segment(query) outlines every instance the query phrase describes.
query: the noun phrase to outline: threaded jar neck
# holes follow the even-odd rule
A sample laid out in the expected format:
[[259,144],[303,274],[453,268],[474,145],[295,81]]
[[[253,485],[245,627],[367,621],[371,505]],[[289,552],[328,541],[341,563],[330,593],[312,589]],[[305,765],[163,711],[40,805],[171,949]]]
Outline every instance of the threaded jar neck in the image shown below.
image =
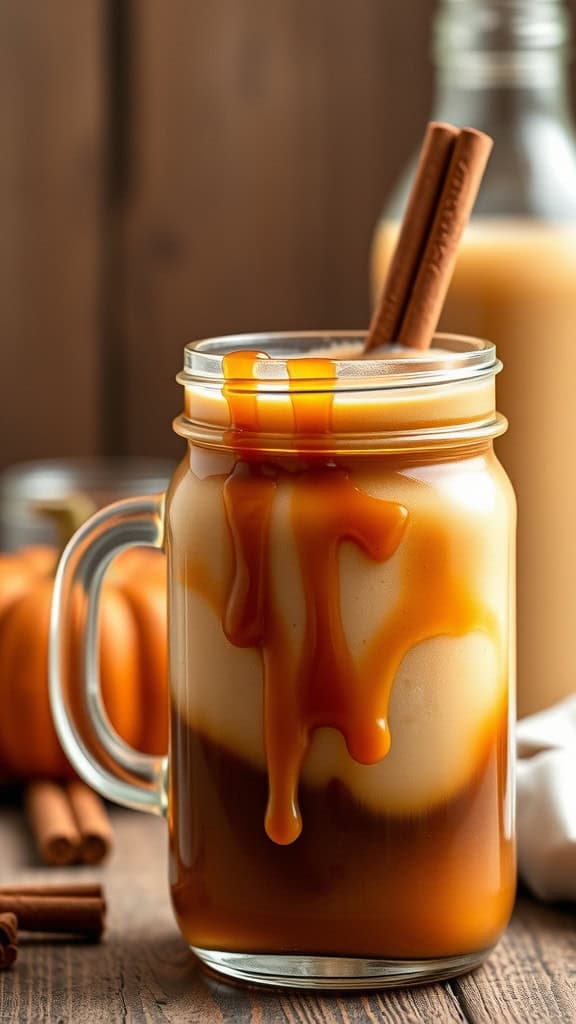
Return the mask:
[[433,347],[426,352],[393,349],[362,359],[363,332],[313,332],[297,334],[249,335],[210,339],[186,346],[184,371],[177,377],[185,389],[185,411],[175,422],[175,431],[200,446],[254,453],[323,453],[327,458],[348,453],[372,454],[390,450],[453,447],[491,439],[504,431],[506,423],[495,413],[494,376],[501,368],[492,343],[456,335],[437,335]]
[[569,24],[567,13],[562,0],[441,0],[434,22],[433,41],[434,61],[442,77],[460,77],[467,86],[476,83],[480,85],[525,84],[538,80],[542,84],[548,84],[562,71],[568,54]]

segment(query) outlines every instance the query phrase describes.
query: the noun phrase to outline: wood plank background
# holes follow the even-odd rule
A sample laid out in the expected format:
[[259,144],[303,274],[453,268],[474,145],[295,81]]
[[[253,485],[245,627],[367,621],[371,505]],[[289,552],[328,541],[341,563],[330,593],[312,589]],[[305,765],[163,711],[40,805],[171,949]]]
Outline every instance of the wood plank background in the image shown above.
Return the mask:
[[182,342],[215,333],[256,330],[362,326],[368,318],[368,253],[371,234],[389,184],[406,158],[428,106],[427,40],[430,0],[407,0],[401,5],[381,0],[332,0],[252,0],[248,7],[233,0],[219,0],[204,6],[200,23],[190,16],[189,0],[173,0],[169,6],[140,0],[135,37],[134,166],[137,179],[128,204],[125,242],[127,275],[124,318],[127,361],[131,371],[127,385],[123,439],[129,451],[165,452],[166,428],[181,401],[172,381],[181,361]]
[[0,466],[26,458],[104,452],[175,455],[182,447],[169,428],[181,398],[174,380],[186,340],[225,331],[362,326],[368,318],[368,253],[372,230],[387,193],[419,136],[432,100],[428,31],[435,0],[274,0],[157,3],[149,0],[0,0],[0,224]]
[[27,458],[64,454],[86,454],[97,451],[100,441],[99,360],[102,175],[104,133],[103,106],[102,10],[100,0],[23,0],[0,0],[0,306],[0,464]]

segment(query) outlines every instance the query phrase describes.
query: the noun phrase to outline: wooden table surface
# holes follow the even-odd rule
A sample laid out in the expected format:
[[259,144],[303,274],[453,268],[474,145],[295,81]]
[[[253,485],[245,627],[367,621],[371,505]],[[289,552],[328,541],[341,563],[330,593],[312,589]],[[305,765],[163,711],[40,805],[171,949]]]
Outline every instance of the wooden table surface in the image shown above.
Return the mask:
[[103,868],[46,869],[38,866],[23,819],[15,807],[0,807],[0,859],[2,883],[103,879],[109,906],[109,924],[104,942],[94,946],[23,939],[16,969],[0,973],[0,1022],[14,1024],[94,1024],[120,1022],[211,1024],[325,1024],[466,1022],[489,1023],[576,1022],[576,906],[548,907],[521,896],[508,932],[487,963],[477,971],[454,982],[364,994],[315,994],[239,988],[203,974],[182,940],[172,918],[167,887],[165,823],[127,810],[112,811],[117,843],[111,861]]

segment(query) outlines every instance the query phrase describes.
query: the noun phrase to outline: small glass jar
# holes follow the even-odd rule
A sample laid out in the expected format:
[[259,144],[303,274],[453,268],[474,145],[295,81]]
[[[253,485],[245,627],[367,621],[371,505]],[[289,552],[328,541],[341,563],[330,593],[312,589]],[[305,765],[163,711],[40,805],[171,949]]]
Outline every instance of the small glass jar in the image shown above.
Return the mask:
[[60,540],[54,521],[38,512],[38,506],[46,502],[73,502],[80,496],[86,506],[95,509],[131,495],[154,494],[166,486],[175,465],[168,460],[140,457],[108,456],[88,456],[81,458],[67,458],[19,463],[9,467],[0,474],[0,550],[11,552],[25,546],[55,543]]
[[[189,447],[163,501],[121,502],[80,531],[59,568],[54,606],[51,687],[58,733],[76,769],[105,795],[128,805],[167,811],[170,834],[170,875],[174,910],[184,937],[204,964],[241,980],[307,987],[372,987],[452,976],[479,964],[506,927],[515,894],[512,761],[515,504],[510,484],[493,451],[492,440],[506,428],[494,405],[494,376],[500,366],[491,343],[440,335],[429,352],[359,358],[362,336],[315,334],[224,337],[186,346],[184,372],[185,410],[174,425]],[[76,712],[65,642],[72,609],[78,615],[79,592],[86,594],[87,660],[84,672],[88,695],[98,692],[91,633],[101,565],[129,542],[164,545],[168,554],[171,717],[170,755],[162,761],[136,755],[110,735],[101,706],[89,696],[94,732],[88,739]]]

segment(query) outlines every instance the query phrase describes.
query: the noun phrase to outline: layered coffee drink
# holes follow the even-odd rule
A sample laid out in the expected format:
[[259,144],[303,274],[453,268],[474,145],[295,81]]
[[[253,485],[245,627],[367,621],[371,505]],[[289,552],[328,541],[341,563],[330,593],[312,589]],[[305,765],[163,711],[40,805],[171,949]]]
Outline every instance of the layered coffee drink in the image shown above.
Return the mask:
[[[344,989],[373,988],[451,977],[480,964],[507,924],[514,896],[513,787],[515,502],[511,484],[492,450],[507,424],[495,409],[495,375],[501,367],[492,342],[435,333],[461,239],[493,144],[489,136],[474,129],[433,122],[428,125],[392,264],[368,332],[272,334],[209,339],[185,346],[184,411],[173,426],[189,447],[165,495],[117,503],[94,518],[67,547],[56,577],[52,625],[51,694],[58,735],[73,764],[102,794],[129,806],[166,814],[169,824],[172,904],[183,935],[204,966],[239,980],[283,986]],[[119,743],[99,703],[95,625],[101,574],[114,553],[142,543],[167,551],[171,730],[168,757],[147,756]],[[82,739],[81,718],[67,692],[66,634],[78,594],[85,626],[79,691],[95,737],[94,751]]]
[[492,439],[506,426],[494,410],[495,353],[490,344],[444,336],[427,352],[388,349],[362,357],[360,337],[295,336],[220,339],[189,347],[184,375],[186,406],[175,427],[190,444],[167,496],[166,519],[171,625],[171,764],[169,805],[172,899],[183,935],[205,961],[219,964],[218,951],[255,957],[322,957],[415,962],[413,977],[432,976],[423,961],[445,963],[445,974],[480,961],[508,923],[514,895],[513,800],[510,735],[513,718],[514,498],[508,481],[492,450]]

